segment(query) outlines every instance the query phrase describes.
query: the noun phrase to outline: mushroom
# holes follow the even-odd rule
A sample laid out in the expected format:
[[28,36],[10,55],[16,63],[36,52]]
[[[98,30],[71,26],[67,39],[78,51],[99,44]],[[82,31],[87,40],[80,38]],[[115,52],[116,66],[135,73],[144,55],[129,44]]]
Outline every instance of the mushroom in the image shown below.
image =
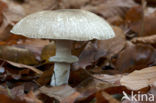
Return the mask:
[[50,85],[53,86],[58,86],[64,84],[68,84],[68,82],[70,71],[70,64],[71,64],[78,61],[77,57],[72,55],[71,52],[72,41],[86,41],[95,39],[102,40],[106,39],[113,38],[115,35],[110,25],[102,18],[91,12],[79,9],[59,9],[61,10],[47,11],[43,11],[35,13],[25,17],[16,24],[11,31],[12,33],[32,38],[36,38],[51,39],[56,40],[56,54],[54,57],[50,57],[49,61],[54,62],[54,73],[52,77]]

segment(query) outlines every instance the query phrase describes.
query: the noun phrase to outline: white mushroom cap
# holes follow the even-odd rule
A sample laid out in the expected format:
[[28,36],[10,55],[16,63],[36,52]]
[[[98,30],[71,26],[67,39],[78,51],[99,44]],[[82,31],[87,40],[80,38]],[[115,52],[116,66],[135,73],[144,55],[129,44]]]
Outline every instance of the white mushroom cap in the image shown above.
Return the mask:
[[16,24],[11,31],[12,33],[16,34],[21,35],[32,38],[36,38],[55,39],[73,40],[78,41],[85,41],[95,39],[102,40],[111,38],[115,36],[115,35],[110,25],[102,18],[91,12],[79,9],[60,9],[62,10],[47,11],[43,11],[35,13],[25,17]]

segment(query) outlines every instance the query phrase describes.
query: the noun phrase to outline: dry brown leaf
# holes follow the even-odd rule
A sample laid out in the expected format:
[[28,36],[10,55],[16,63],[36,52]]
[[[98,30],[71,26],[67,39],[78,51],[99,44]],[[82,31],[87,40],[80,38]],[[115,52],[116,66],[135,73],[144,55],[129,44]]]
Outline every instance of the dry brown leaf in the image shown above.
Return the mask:
[[[50,43],[49,40],[35,39],[26,39],[26,40],[22,42],[17,42],[19,43],[14,46],[27,49],[30,51],[34,54],[37,60],[41,60],[40,56],[43,48]],[[53,52],[52,50],[51,52]]]
[[[139,7],[135,7],[131,9],[127,12],[126,19],[126,20],[129,24],[131,30],[135,31],[136,33],[140,34],[142,30],[142,19],[140,18],[142,18],[141,14],[142,16],[142,11],[141,6],[137,6]],[[144,29],[143,35],[140,36],[144,36],[156,34],[156,28],[155,30],[156,21],[155,23],[156,15],[156,9],[147,8],[145,12],[144,26],[143,30]]]
[[106,18],[114,17],[114,15],[118,15],[122,17],[124,17],[125,14],[128,9],[136,5],[138,5],[132,0],[101,0],[103,1],[98,0],[97,2],[96,0],[96,6],[94,2],[93,5],[88,4],[87,6],[83,7],[82,8],[93,12],[101,15]]
[[137,70],[127,75],[122,77],[120,81],[121,83],[121,85],[125,86],[130,89],[133,90],[138,90],[146,87],[152,84],[156,81],[156,66],[151,66],[153,67],[148,67],[141,70]]
[[121,74],[114,75],[102,74],[94,74],[96,75],[92,75],[95,77],[102,80],[110,83],[116,85],[120,85],[120,82],[119,82],[122,76]]
[[29,103],[44,103],[42,101],[38,99],[32,91],[29,92],[29,93],[24,96],[24,100],[28,102]]
[[9,26],[8,28],[9,22],[6,17],[5,18],[4,11],[5,11],[9,8],[8,7],[6,3],[2,1],[0,1],[0,40],[3,40],[7,38],[10,34],[8,31],[10,30],[10,28]]
[[92,64],[95,60],[95,56],[97,52],[97,50],[96,45],[90,42],[89,42],[81,53],[79,57],[79,61],[78,62],[73,64],[72,67],[73,65],[73,69],[78,69],[83,68],[84,70],[87,66],[92,65]]
[[60,103],[75,103],[75,98],[76,98],[81,94],[78,92],[76,92],[74,93],[68,97],[62,100]]
[[73,42],[72,46],[73,44],[72,49],[72,54],[78,57],[81,53],[85,47],[88,42],[89,41],[83,42],[85,41],[81,42],[78,42],[77,41]]
[[[3,16],[2,21],[0,24],[1,24],[0,29],[0,40],[2,40],[6,39],[11,35],[10,30],[12,27],[11,25],[15,25],[13,24],[18,21],[25,15],[24,12],[23,8],[18,4],[15,3],[8,0],[2,0],[1,2],[3,1],[7,6],[1,11],[0,9],[0,15],[2,15],[1,17]],[[1,13],[2,11],[2,14]]]
[[142,16],[142,7],[140,6],[135,6],[131,8],[127,11],[127,12],[125,16],[126,21],[125,19],[126,23],[133,23],[138,21],[141,20]]
[[21,68],[26,68],[31,70],[40,75],[44,73],[40,70],[32,66],[30,66],[22,64],[9,61],[7,61],[8,63],[16,67]]
[[3,59],[19,63],[26,64],[30,64],[31,65],[39,63],[38,62],[35,57],[33,53],[27,49],[19,48],[12,46],[0,46],[0,57]]
[[49,59],[50,57],[55,55],[55,49],[56,49],[54,41],[45,46],[42,50],[41,56],[41,60],[44,60],[49,61]]
[[99,90],[111,87],[112,85],[108,83],[99,81],[98,80],[94,80],[90,78],[89,78],[85,80],[81,83],[75,88],[72,88],[67,85],[65,85],[57,87],[53,87],[47,88],[49,87],[44,87],[40,88],[40,92],[44,94],[50,96],[48,97],[53,97],[58,100],[62,102],[60,103],[81,103],[79,102],[87,103],[92,100],[95,96],[96,91]]
[[117,15],[117,16],[112,17],[107,19],[108,22],[113,25],[119,26],[123,24],[124,24],[124,19],[121,17]]
[[103,57],[100,55],[101,50],[102,51],[105,51],[107,56],[107,57],[111,58],[113,56],[117,54],[125,47],[126,41],[125,35],[122,30],[123,29],[118,28],[120,27],[114,26],[113,25],[113,29],[115,33],[115,37],[111,39],[105,40],[98,40],[97,43],[98,52],[95,58]]
[[56,0],[26,0],[21,6],[23,7],[26,13],[26,15],[39,11],[44,10],[49,10],[53,9],[58,8],[58,1]]
[[25,99],[24,100],[20,100],[20,98],[17,98],[13,99],[8,96],[1,94],[0,93],[0,97],[1,103],[43,103],[35,97],[36,98],[32,97],[34,95],[31,95],[31,97],[25,97]]
[[24,95],[24,86],[22,85],[18,86],[17,86],[13,88],[10,90],[9,89],[11,97],[14,98],[19,97]]
[[61,0],[61,2],[59,2],[60,9],[61,8],[77,8],[78,9],[84,6],[86,6],[84,5],[91,1],[92,0]]
[[1,103],[28,103],[26,101],[22,101],[18,99],[13,99],[3,94],[0,94],[0,97]]
[[[142,6],[138,5],[139,6],[135,6],[131,8],[127,11],[126,16],[125,14],[126,23],[132,23],[137,22],[141,20],[142,20],[142,14],[143,10],[142,12]],[[156,10],[155,8],[147,7],[146,8],[144,11],[144,15],[147,17],[152,15],[152,12],[153,14]]]
[[42,86],[48,84],[50,82],[52,74],[53,74],[53,66],[50,67],[52,68],[47,69],[49,70],[44,71],[42,75],[35,81]]
[[81,82],[87,78],[89,78],[89,75],[83,70],[85,69],[80,69],[76,70],[71,70],[69,79],[69,83],[70,83],[74,86],[76,86],[81,83]]
[[127,42],[127,44],[125,48],[125,49],[122,50],[118,55],[116,62],[114,64],[115,66],[121,73],[126,72],[133,72],[131,71],[142,69],[151,65],[154,65],[155,63],[156,54],[156,50],[151,46],[146,44],[134,44],[130,42]]
[[0,94],[3,94],[7,95],[7,91],[4,87],[0,86]]
[[[22,40],[28,39],[26,37],[18,35],[12,34],[11,35],[9,30],[11,30],[9,29],[13,27],[9,26],[9,28],[7,27],[3,34],[5,35],[2,35],[6,38],[4,39],[6,40],[0,41],[0,45],[14,45],[18,44],[19,41],[24,41]],[[9,37],[6,37],[5,32],[8,33],[9,33]],[[7,28],[8,28],[8,29],[7,30]],[[0,38],[1,38],[1,37],[0,36]]]
[[0,99],[1,101],[0,102],[3,103],[42,103],[34,94],[32,91],[27,94],[24,93],[24,86],[22,85],[15,87],[12,89],[0,88]]
[[7,6],[4,2],[0,1],[0,26],[3,20],[3,10],[7,8]]
[[61,0],[61,2],[59,2],[59,6],[62,8],[77,8],[78,9],[84,6],[92,0]]
[[104,91],[98,91],[96,94],[96,103],[120,103],[120,102],[111,96],[111,95]]
[[[40,88],[40,92],[49,96],[50,97],[52,97],[56,99],[62,103],[63,103],[63,101],[66,97],[71,96],[76,93],[77,94],[78,93],[79,94],[75,89],[67,85],[63,85],[63,86],[54,87],[50,87],[50,88],[44,86]],[[74,103],[72,102],[67,102],[70,103]]]
[[10,33],[11,26],[9,26],[9,22],[4,18],[2,24],[0,26],[0,40],[4,40],[8,38],[11,34]]
[[[154,6],[156,5],[156,1],[154,0],[146,0],[147,3]],[[143,1],[141,0],[134,0],[137,2],[141,3]]]
[[156,44],[156,35],[150,35],[152,36],[141,37],[137,37],[132,39],[131,41],[134,43],[139,43],[152,44]]
[[3,15],[4,15],[9,24],[14,25],[15,22],[17,22],[25,16],[25,12],[22,6],[19,4],[10,0],[1,0],[6,3],[8,7],[9,8],[4,10],[6,11],[3,11]]
[[85,80],[80,83],[75,89],[82,94],[76,99],[76,101],[81,103],[82,102],[86,103],[89,102],[88,100],[87,102],[88,98],[90,101],[95,97],[96,92],[99,90],[101,90],[112,87],[113,85],[110,83],[100,81],[92,78],[89,78]]

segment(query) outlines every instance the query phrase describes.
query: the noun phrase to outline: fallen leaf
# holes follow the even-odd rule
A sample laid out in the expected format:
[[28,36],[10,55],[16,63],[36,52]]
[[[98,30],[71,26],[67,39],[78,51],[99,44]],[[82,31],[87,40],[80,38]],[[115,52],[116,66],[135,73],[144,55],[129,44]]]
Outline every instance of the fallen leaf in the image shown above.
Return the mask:
[[96,94],[96,103],[120,103],[120,102],[111,96],[111,95],[104,91],[98,91]]
[[30,66],[22,64],[9,61],[7,61],[8,63],[16,67],[21,68],[26,68],[31,70],[40,75],[44,73],[40,70],[32,66]]
[[0,26],[0,40],[3,40],[7,38],[11,35],[9,31],[11,28],[9,25],[8,21],[4,18],[2,24]]
[[[103,1],[97,0],[99,1],[94,0],[93,0],[93,5],[90,5],[90,4],[83,7],[81,8],[87,10],[88,10],[100,15],[105,18],[107,19],[108,18],[114,17],[114,15],[118,15],[122,17],[124,17],[125,14],[128,9],[136,5],[138,5],[132,0],[114,0],[116,1],[112,0],[101,0]],[[94,1],[97,3],[95,5]]]
[[142,11],[141,6],[136,6],[138,7],[134,7],[129,10],[126,15],[126,20],[129,24],[129,28],[135,32],[139,34],[138,35],[142,36],[146,36],[156,34],[156,28],[155,30],[156,21],[155,23],[156,15],[156,9],[151,9],[147,8],[145,12],[144,23],[144,28],[143,35],[139,35],[141,34],[142,26],[142,21],[143,23],[142,18]]
[[[5,7],[6,8],[1,11],[0,9],[0,15],[2,15],[2,16],[0,16],[1,17],[3,16],[1,23],[0,24],[1,24],[0,31],[0,40],[4,40],[6,39],[11,35],[10,30],[15,23],[16,22],[20,20],[24,15],[24,11],[22,7],[20,5],[8,0],[4,0],[0,1],[5,3],[2,3],[6,5]],[[3,6],[1,8],[5,6],[3,4]],[[1,13],[2,11],[2,14]]]
[[89,42],[81,53],[79,57],[79,61],[75,63],[72,65],[74,69],[78,69],[83,68],[84,70],[87,66],[92,65],[93,62],[95,62],[95,56],[97,52],[97,50],[96,45],[90,42]]
[[75,43],[73,40],[73,42],[72,46],[73,44],[72,49],[72,55],[74,55],[78,57],[81,53],[85,47],[87,45],[88,41],[84,42],[86,41],[81,42],[83,41],[79,42],[75,41]]
[[[19,42],[23,41],[28,38],[25,37],[24,36],[16,35],[15,34],[10,34],[10,31],[9,31],[10,30],[10,26],[6,28],[5,32],[3,33],[4,35],[2,37],[0,37],[1,38],[3,39],[3,41],[0,41],[0,45],[3,45],[4,46],[4,45],[15,45],[18,44]],[[6,33],[9,33],[8,36],[6,36],[7,34]],[[3,37],[4,36],[4,38]],[[12,28],[12,27],[11,28]],[[5,34],[6,34],[6,35]],[[9,36],[9,37],[8,37]]]
[[156,51],[152,46],[145,44],[134,44],[130,42],[127,42],[127,44],[125,48],[126,49],[124,49],[119,53],[115,63],[114,62],[115,67],[119,70],[120,73],[129,72],[133,72],[131,71],[142,69],[151,65],[154,65],[155,63],[156,54],[155,50]]
[[53,72],[53,68],[54,70],[53,66],[53,64],[49,69],[43,72],[41,76],[40,74],[40,77],[35,81],[42,86],[45,85],[51,81],[51,79]]
[[[24,93],[24,87],[22,86],[18,86],[12,89],[7,89],[9,88],[5,89],[0,89],[0,97],[1,103],[42,103],[33,93],[32,91],[27,94]],[[6,92],[2,92],[2,90],[4,91]]]
[[126,41],[125,35],[123,31],[119,27],[115,26],[113,26],[113,29],[115,33],[115,37],[111,39],[105,40],[98,40],[97,42],[97,46],[99,54],[98,52],[96,56],[95,57],[95,58],[99,58],[103,56],[102,51],[105,51],[107,56],[107,57],[111,58],[113,56],[117,54],[125,47]]
[[102,81],[92,78],[89,78],[85,80],[80,83],[75,89],[79,92],[80,92],[81,95],[78,97],[77,97],[76,101],[78,102],[82,102],[86,103],[90,101],[94,98],[97,91],[100,90],[101,90],[112,87],[113,85],[110,83]]
[[28,102],[29,103],[44,103],[42,101],[38,99],[32,91],[29,92],[29,93],[24,96],[24,100]]
[[91,1],[89,0],[61,0],[61,2],[59,2],[59,6],[62,8],[77,8],[78,9],[84,6]]
[[152,44],[156,44],[156,35],[150,35],[152,36],[139,37],[133,38],[131,41],[134,43],[139,43]]
[[[156,1],[154,0],[146,0],[147,3],[154,6],[156,5]],[[141,3],[141,0],[134,0],[137,2]]]
[[[76,90],[71,87],[67,85],[63,85],[63,86],[54,87],[50,87],[50,88],[44,86],[40,88],[40,92],[45,94],[49,96],[50,97],[52,97],[56,99],[62,103],[63,103],[63,100],[67,97],[71,95],[72,97],[73,95],[73,94],[77,93],[75,94],[79,93],[78,94],[80,93],[76,92]],[[74,103],[72,102],[67,102],[70,103]]]
[[[69,79],[69,83],[73,86],[77,86],[79,84],[84,80],[87,78],[89,78],[89,75],[83,70],[85,69],[79,69],[77,70],[71,70]],[[71,69],[72,69],[72,68],[71,67]]]
[[0,25],[3,21],[3,10],[7,8],[7,6],[4,2],[0,1]]
[[1,59],[0,58],[1,66],[5,67],[4,68],[4,72],[0,74],[0,81],[2,82],[6,82],[10,80],[13,81],[17,81],[19,80],[26,81],[34,79],[40,75],[41,75],[42,71],[41,71],[38,69],[34,68],[34,67],[22,64],[20,64],[9,61]]
[[3,94],[7,95],[7,91],[4,87],[0,86],[0,94]]
[[117,15],[117,16],[112,17],[107,19],[107,21],[111,24],[116,26],[120,26],[120,25],[124,24],[124,19],[121,17]]
[[9,89],[11,97],[14,98],[19,97],[24,95],[24,86],[20,85],[21,86],[17,86],[10,90]]
[[33,53],[27,49],[20,48],[12,46],[0,46],[0,57],[3,59],[19,63],[26,64],[30,64],[31,65],[39,63],[38,62],[35,57]]
[[110,83],[116,85],[120,85],[120,80],[122,77],[122,75],[120,74],[113,75],[103,74],[94,74],[93,76],[97,78]]
[[65,85],[64,85],[56,87],[45,87],[45,86],[40,88],[40,92],[44,94],[50,96],[48,97],[52,97],[58,100],[62,103],[75,103],[75,102],[77,103],[82,102],[87,103],[92,100],[95,96],[96,91],[102,89],[111,87],[112,85],[108,83],[99,81],[98,80],[94,80],[90,78],[89,78],[85,80],[76,87],[74,88],[69,87],[71,86]]
[[[127,23],[129,23],[127,24],[137,22],[142,19],[142,8],[139,4],[139,6],[135,6],[129,9],[126,14],[125,17],[126,24]],[[132,15],[133,14],[135,15]]]
[[7,0],[1,0],[6,3],[8,7],[7,10],[6,8],[4,12],[3,10],[3,14],[7,20],[9,24],[14,25],[15,22],[17,22],[25,16],[25,12],[22,6],[19,4],[15,2]]
[[122,77],[120,81],[121,83],[121,85],[125,86],[130,89],[133,90],[138,90],[146,87],[152,84],[156,81],[156,66],[151,66],[153,67],[148,67],[141,70],[137,70],[127,75]]
[[[139,6],[135,6],[129,9],[126,14],[125,17],[126,24],[127,23],[134,23],[139,21],[142,20],[142,15],[143,9],[142,11],[142,6],[138,5]],[[150,7],[146,7],[144,11],[144,16],[148,17],[149,16],[153,15],[153,14],[156,10],[155,8]]]
[[81,94],[78,92],[76,92],[74,93],[61,101],[60,103],[75,103],[75,98],[76,98]]
[[22,5],[22,6],[24,9],[27,15],[38,11],[45,10],[49,10],[54,9],[58,7],[58,1],[56,0],[43,0],[45,1],[41,0],[26,0]]
[[55,55],[55,51],[56,47],[55,46],[55,42],[54,41],[45,46],[42,50],[41,56],[41,60],[43,60],[44,62],[44,60],[48,62],[50,57]]
[[40,61],[41,60],[40,56],[43,48],[50,43],[49,40],[35,39],[25,39],[27,40],[17,43],[19,44],[14,45],[14,46],[27,49],[30,51],[35,55],[36,59]]
[[3,94],[0,94],[0,97],[1,103],[27,103],[27,102],[19,100],[20,99],[13,99]]

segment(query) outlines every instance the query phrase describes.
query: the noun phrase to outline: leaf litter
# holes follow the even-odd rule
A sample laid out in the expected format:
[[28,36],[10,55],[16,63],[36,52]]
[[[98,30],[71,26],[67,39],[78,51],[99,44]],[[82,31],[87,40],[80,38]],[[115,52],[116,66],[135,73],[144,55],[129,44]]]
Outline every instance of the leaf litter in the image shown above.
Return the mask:
[[[124,90],[128,94],[132,91],[140,91],[144,93],[153,93],[156,97],[155,84],[156,46],[155,34],[156,34],[155,28],[156,8],[155,9],[156,4],[154,0],[146,0],[147,4],[143,13],[141,0],[69,0],[1,0],[0,3],[0,71],[0,102],[5,103],[52,103],[58,101],[61,103],[118,103],[122,102],[120,96]],[[30,39],[25,37],[14,35],[9,32],[13,25],[25,16],[31,13],[43,10],[48,10],[63,9],[61,8],[70,9],[84,9],[95,13],[105,19],[110,23],[111,23],[116,35],[115,38],[108,40],[95,40],[87,42],[74,42],[72,49],[73,54],[79,57],[79,62],[72,64],[69,81],[69,85],[65,85],[57,87],[49,87],[49,83],[53,72],[53,63],[48,62],[48,58],[55,55],[55,41],[38,39],[39,40]],[[144,14],[144,20],[142,19]],[[132,103],[130,100],[128,103]],[[143,30],[143,35],[141,35]]]

